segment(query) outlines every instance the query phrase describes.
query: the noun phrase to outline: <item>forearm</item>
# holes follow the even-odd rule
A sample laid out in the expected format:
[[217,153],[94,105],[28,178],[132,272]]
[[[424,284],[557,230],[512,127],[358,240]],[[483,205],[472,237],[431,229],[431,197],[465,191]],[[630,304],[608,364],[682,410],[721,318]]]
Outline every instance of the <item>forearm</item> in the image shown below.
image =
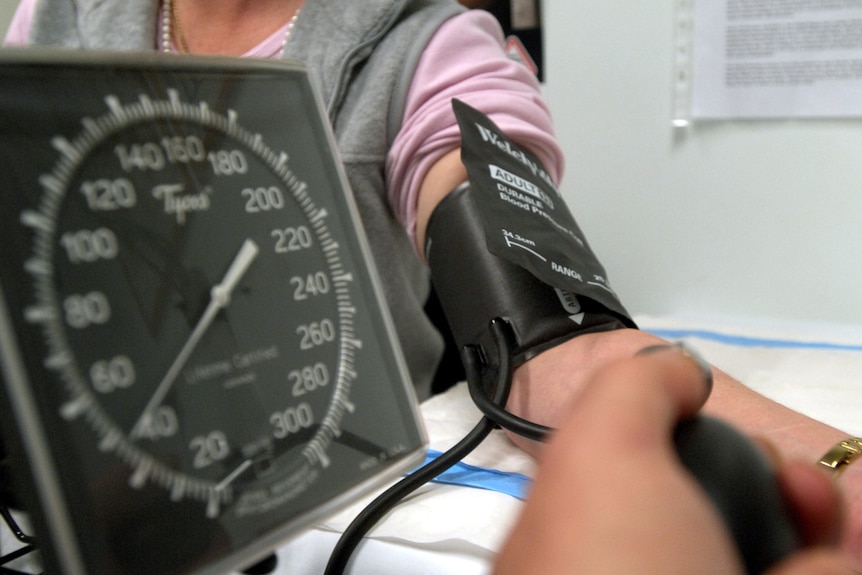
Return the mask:
[[[635,330],[619,330],[578,336],[540,355],[517,368],[509,406],[512,411],[550,426],[555,426],[567,409],[571,401],[577,398],[579,388],[596,370],[611,362],[628,358],[647,346],[667,342],[651,334]],[[714,369],[715,387],[704,410],[730,422],[751,435],[766,437],[776,445],[782,453],[792,457],[817,461],[831,446],[847,437],[847,433],[788,408],[752,390],[719,369]]]
[[756,392],[718,369],[714,369],[716,385],[704,409],[729,421],[751,435],[768,437],[779,449],[781,453],[789,456],[816,461],[833,445],[847,437],[847,433],[791,409]]

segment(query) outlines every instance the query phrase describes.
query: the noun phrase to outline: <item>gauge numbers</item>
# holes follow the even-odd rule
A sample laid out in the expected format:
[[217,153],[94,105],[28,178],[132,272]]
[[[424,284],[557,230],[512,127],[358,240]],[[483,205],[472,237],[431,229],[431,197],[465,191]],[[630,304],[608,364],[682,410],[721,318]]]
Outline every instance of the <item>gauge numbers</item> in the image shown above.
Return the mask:
[[130,484],[138,488],[151,481],[170,491],[171,499],[205,498],[209,517],[217,515],[223,505],[237,502],[244,514],[265,510],[287,497],[295,497],[314,480],[317,468],[328,466],[327,450],[345,412],[353,410],[348,391],[355,374],[352,358],[363,343],[353,331],[352,275],[342,267],[339,244],[330,237],[327,211],[317,207],[305,185],[293,175],[287,155],[268,148],[260,136],[244,130],[236,113],[218,114],[202,103],[185,103],[173,89],[163,102],[144,96],[126,105],[115,96],[106,97],[108,112],[100,118],[82,120],[83,131],[72,141],[59,136],[52,140],[60,158],[53,171],[40,178],[44,193],[39,209],[23,211],[20,221],[35,232],[34,250],[25,267],[35,280],[36,303],[24,311],[28,321],[41,325],[50,352],[46,364],[60,374],[70,397],[62,407],[63,417],[85,419],[98,437],[100,450],[115,453],[131,466]]

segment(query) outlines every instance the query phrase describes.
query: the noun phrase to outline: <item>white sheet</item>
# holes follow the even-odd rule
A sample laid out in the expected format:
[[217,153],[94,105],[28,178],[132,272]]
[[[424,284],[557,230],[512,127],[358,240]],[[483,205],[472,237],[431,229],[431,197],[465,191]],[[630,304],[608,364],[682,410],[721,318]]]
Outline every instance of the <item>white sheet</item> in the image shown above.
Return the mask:
[[673,339],[681,339],[697,350],[710,362],[762,394],[798,411],[855,435],[862,435],[862,326],[845,326],[802,323],[704,320],[696,321],[648,317],[637,319],[642,328]]

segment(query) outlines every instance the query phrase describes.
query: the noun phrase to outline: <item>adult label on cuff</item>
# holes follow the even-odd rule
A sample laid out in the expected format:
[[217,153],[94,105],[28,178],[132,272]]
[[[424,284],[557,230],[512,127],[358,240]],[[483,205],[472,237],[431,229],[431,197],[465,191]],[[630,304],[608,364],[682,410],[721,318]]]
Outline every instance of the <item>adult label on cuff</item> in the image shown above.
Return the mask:
[[526,269],[542,281],[558,289],[591,298],[624,317],[628,314],[607,281],[606,272],[590,248],[550,175],[537,157],[513,142],[483,113],[458,100],[453,100],[453,106],[462,134],[462,160],[467,169],[482,222],[489,251],[494,254]]

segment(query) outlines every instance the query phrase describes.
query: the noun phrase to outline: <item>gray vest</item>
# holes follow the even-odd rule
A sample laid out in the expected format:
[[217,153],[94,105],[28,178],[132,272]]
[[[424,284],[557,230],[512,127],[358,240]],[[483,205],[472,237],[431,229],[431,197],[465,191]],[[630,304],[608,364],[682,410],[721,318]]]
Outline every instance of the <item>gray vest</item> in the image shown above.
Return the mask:
[[[301,61],[309,67],[323,97],[347,174],[379,270],[384,291],[419,398],[426,397],[443,349],[442,339],[422,311],[429,289],[428,271],[418,259],[406,234],[387,203],[384,176],[385,158],[403,118],[404,99],[419,57],[429,39],[443,21],[464,9],[453,0],[306,0],[284,56]],[[39,0],[29,38],[33,44],[104,50],[152,50],[157,32],[157,0]]]

